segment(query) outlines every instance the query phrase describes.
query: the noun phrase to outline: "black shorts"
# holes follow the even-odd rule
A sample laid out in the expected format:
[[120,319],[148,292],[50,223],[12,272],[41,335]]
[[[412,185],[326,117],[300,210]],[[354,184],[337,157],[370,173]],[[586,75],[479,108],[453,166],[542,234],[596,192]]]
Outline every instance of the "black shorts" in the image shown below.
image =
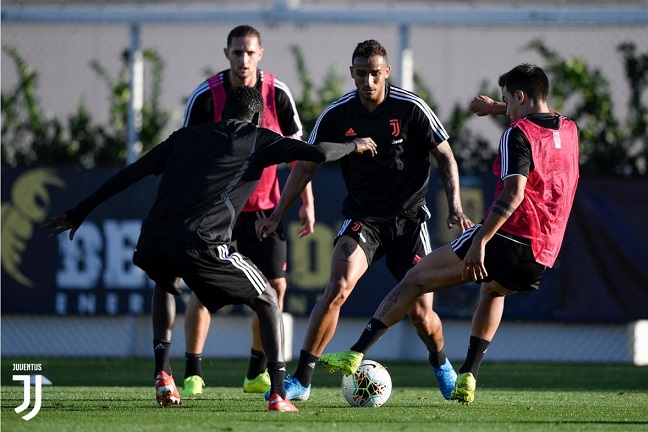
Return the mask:
[[146,272],[148,276],[162,288],[172,294],[180,294],[177,284],[177,278],[182,278],[186,284],[196,295],[202,304],[212,313],[225,305],[243,304],[250,305],[266,288],[268,284],[264,276],[249,259],[234,250],[231,246],[222,245],[212,249],[197,250],[184,248],[163,243],[156,240],[140,238],[133,256],[133,263]]
[[260,219],[265,218],[273,211],[268,209],[267,211],[245,212],[241,213],[238,218],[233,233],[233,240],[236,240],[236,249],[242,254],[250,259],[268,279],[276,279],[285,277],[287,253],[286,239],[283,222],[279,224],[274,232],[262,241],[259,241],[256,233],[255,222]]
[[[528,239],[522,238],[505,233],[497,232],[486,245],[485,252],[485,266],[488,276],[483,282],[495,281],[505,288],[512,291],[524,291],[537,290],[546,267],[536,262]],[[468,229],[458,238],[451,243],[451,247],[462,261],[472,243],[472,239],[482,225],[478,224]]]
[[426,255],[431,252],[429,233],[426,222],[429,218],[430,214],[426,206],[421,206],[409,212],[399,215],[389,220],[379,222],[361,219],[345,219],[335,239],[335,244],[341,236],[348,236],[354,239],[365,253],[369,266],[384,256],[387,267],[393,276],[399,281],[404,277],[408,270],[412,267]]

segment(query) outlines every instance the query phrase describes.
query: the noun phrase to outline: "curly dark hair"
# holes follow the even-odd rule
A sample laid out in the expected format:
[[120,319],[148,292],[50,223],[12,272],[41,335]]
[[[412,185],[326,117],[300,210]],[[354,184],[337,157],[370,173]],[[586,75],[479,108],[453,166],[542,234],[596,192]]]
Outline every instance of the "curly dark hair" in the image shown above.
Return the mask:
[[377,41],[372,39],[373,40],[367,40],[358,44],[355,49],[352,56],[352,63],[355,58],[363,58],[367,59],[372,56],[383,56],[387,61],[387,52],[385,48]]
[[259,114],[260,119],[263,111],[263,102],[262,97],[259,91],[252,87],[244,86],[238,86],[229,90],[226,97],[224,109],[222,115],[222,120],[234,119],[251,122],[254,118],[255,114]]

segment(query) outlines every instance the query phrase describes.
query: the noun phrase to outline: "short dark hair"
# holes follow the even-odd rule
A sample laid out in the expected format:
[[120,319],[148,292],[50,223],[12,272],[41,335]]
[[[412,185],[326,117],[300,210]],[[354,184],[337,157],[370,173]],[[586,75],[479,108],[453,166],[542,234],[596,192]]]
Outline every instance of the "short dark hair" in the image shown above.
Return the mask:
[[501,88],[505,87],[508,92],[512,94],[516,91],[520,90],[527,94],[532,100],[541,101],[547,101],[549,93],[549,80],[543,69],[535,65],[524,63],[515,67],[499,77],[498,83]]
[[222,116],[222,120],[233,119],[250,122],[252,122],[256,113],[261,118],[263,111],[263,102],[262,97],[259,91],[252,87],[244,86],[237,86],[229,90],[226,96],[225,104]]
[[227,47],[230,48],[233,38],[244,37],[255,37],[259,40],[259,45],[261,45],[261,36],[259,32],[254,28],[248,25],[239,25],[230,31],[227,38]]
[[387,61],[387,52],[385,48],[377,41],[372,39],[373,40],[367,40],[358,44],[355,49],[352,56],[352,63],[355,58],[363,58],[367,59],[373,56],[383,56]]

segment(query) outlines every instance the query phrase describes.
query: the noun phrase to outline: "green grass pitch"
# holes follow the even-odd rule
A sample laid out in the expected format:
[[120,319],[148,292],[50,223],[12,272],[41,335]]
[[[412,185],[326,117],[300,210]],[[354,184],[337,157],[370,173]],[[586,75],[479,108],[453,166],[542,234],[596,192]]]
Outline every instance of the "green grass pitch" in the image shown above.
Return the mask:
[[[170,432],[191,431],[372,431],[611,431],[648,430],[648,368],[629,365],[501,363],[485,363],[480,372],[475,402],[468,406],[444,400],[436,388],[434,378],[427,363],[383,362],[392,375],[393,391],[387,404],[379,408],[353,408],[344,401],[339,386],[341,375],[329,374],[319,367],[314,378],[310,401],[295,401],[299,413],[269,412],[261,395],[243,393],[240,386],[248,363],[243,360],[204,360],[203,365],[207,387],[202,398],[184,398],[182,406],[162,409],[155,404],[152,360],[78,359],[41,359],[42,373],[55,384],[43,387],[42,409],[31,421],[23,420],[13,409],[23,402],[23,385],[12,381],[12,363],[34,363],[34,359],[16,359],[2,358],[1,427],[2,431],[166,431]],[[180,386],[184,366],[180,359],[172,363]],[[288,370],[293,372],[295,364],[291,363]]]

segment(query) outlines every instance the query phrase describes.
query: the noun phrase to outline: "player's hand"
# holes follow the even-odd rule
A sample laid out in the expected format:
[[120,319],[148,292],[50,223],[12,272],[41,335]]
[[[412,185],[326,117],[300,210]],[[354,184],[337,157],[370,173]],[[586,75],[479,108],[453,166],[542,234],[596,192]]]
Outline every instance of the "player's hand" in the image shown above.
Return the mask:
[[447,226],[450,231],[456,226],[460,228],[462,232],[471,227],[475,225],[461,210],[456,210],[448,216],[447,221]]
[[485,244],[476,243],[474,238],[473,242],[461,263],[462,267],[462,279],[465,280],[469,278],[473,281],[479,283],[488,276],[484,263],[485,251]]
[[479,116],[493,115],[493,105],[497,103],[489,97],[484,95],[481,95],[476,97],[470,102],[469,109],[474,113]]
[[266,238],[276,230],[280,220],[275,220],[271,215],[271,217],[255,220],[255,228],[258,239],[262,241]]
[[62,214],[51,219],[47,222],[41,225],[41,228],[47,230],[55,230],[49,234],[49,237],[54,237],[70,229],[69,239],[72,240],[77,230],[72,223],[68,217],[65,213]]
[[308,206],[302,205],[299,210],[299,221],[302,228],[298,233],[298,237],[302,238],[314,232],[315,214],[313,206]]
[[363,138],[357,138],[352,141],[356,144],[356,153],[363,153],[367,151],[370,152],[372,157],[377,154],[377,145],[372,138],[367,137]]

